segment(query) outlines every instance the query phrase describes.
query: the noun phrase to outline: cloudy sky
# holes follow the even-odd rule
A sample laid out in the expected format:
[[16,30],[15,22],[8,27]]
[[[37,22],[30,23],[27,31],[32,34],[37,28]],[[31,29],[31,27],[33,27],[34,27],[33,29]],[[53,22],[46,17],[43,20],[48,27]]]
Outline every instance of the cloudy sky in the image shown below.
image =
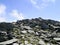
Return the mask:
[[49,19],[58,20],[59,22],[60,18],[60,0],[0,0],[0,22],[10,22],[24,19],[29,19],[34,18],[41,17],[45,19]]

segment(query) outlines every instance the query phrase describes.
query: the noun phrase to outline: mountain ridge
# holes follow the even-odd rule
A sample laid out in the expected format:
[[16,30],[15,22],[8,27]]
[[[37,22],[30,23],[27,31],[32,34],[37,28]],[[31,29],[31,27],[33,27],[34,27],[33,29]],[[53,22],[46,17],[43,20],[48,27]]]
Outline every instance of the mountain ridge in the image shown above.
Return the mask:
[[[57,44],[57,41],[56,42],[54,40],[56,37],[60,37],[60,22],[57,21],[51,20],[50,19],[43,19],[39,17],[39,18],[35,18],[35,19],[24,19],[24,20],[18,20],[17,22],[7,23],[6,22],[0,23],[0,30],[1,32],[0,33],[2,33],[4,31],[6,32],[6,34],[4,33],[5,35],[3,35],[3,39],[7,40],[12,39],[14,37],[14,38],[18,38],[21,41],[19,43],[23,43],[24,41],[27,41],[31,43],[32,40],[33,40],[33,42],[32,43],[34,44],[34,41],[37,42],[36,45],[37,45],[41,43],[37,43],[40,42],[40,39],[44,41],[44,43],[52,43],[52,44]],[[0,34],[0,40],[1,40],[2,35]],[[4,40],[2,40],[3,42]],[[48,42],[51,41],[51,42]],[[6,34],[8,34],[6,35]],[[5,38],[5,37],[7,37]],[[31,39],[32,39],[32,40]],[[23,41],[23,42],[22,41]],[[42,44],[41,44],[42,45]],[[45,45],[45,44],[44,45]]]

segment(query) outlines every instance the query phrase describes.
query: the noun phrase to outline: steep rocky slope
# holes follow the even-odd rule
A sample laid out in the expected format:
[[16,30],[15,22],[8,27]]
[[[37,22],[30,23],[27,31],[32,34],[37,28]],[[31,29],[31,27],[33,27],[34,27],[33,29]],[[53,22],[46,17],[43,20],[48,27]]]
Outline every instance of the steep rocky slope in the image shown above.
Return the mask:
[[[60,45],[59,42],[60,44],[59,40],[60,42],[60,40],[57,39],[60,38],[60,22],[48,19],[43,19],[39,17],[39,18],[32,19],[18,20],[17,22],[9,23],[0,23],[0,34],[1,32],[0,37],[2,37],[3,34],[3,39],[7,40],[12,39],[10,38],[15,38],[19,39],[18,42],[20,45],[23,45],[21,44],[26,45],[50,45],[48,44],[53,45]],[[2,40],[2,42],[3,41],[5,40]],[[0,39],[1,40],[1,38]]]

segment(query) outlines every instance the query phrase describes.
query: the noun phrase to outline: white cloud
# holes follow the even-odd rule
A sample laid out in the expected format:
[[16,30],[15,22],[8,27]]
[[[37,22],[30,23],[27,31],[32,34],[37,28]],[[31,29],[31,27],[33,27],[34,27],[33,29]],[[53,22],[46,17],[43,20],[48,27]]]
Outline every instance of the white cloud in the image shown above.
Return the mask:
[[6,18],[4,17],[6,10],[6,6],[2,4],[0,4],[0,22],[5,22],[6,20]]
[[0,15],[5,13],[6,9],[6,6],[2,4],[0,4]]
[[[23,14],[19,12],[18,10],[12,10],[13,11],[8,13],[8,15],[6,15],[7,12],[6,12],[6,8],[7,8],[6,5],[3,4],[0,4],[0,22],[12,22],[13,21],[15,22],[16,20],[21,20],[24,19]],[[8,15],[12,16],[10,17],[11,18],[11,20],[6,18],[8,18]],[[12,18],[11,17],[12,17]]]
[[33,5],[34,6],[39,9],[41,9],[46,7],[50,4],[48,3],[55,3],[55,0],[30,0],[30,1]]
[[38,0],[31,0],[31,4],[32,3],[36,5],[38,3],[36,1]]
[[[12,17],[18,19],[16,20],[20,20],[24,19],[23,14],[21,13],[17,10],[12,10],[12,12],[10,14]],[[14,19],[14,21],[15,21],[15,20]]]

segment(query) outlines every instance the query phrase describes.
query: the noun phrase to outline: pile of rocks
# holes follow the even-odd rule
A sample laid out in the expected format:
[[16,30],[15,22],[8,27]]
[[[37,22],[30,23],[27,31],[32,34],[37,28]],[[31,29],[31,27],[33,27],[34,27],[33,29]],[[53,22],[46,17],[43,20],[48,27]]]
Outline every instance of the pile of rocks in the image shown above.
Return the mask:
[[[43,31],[45,30],[34,31],[31,27],[27,26],[22,26],[22,30],[20,30],[20,36],[19,41],[20,45],[59,45],[60,43],[59,44],[58,39],[60,41],[58,38],[59,35],[57,35],[56,31],[52,32],[46,31],[47,30]],[[27,28],[28,27],[30,28]],[[57,38],[57,39],[56,40],[56,38]]]

